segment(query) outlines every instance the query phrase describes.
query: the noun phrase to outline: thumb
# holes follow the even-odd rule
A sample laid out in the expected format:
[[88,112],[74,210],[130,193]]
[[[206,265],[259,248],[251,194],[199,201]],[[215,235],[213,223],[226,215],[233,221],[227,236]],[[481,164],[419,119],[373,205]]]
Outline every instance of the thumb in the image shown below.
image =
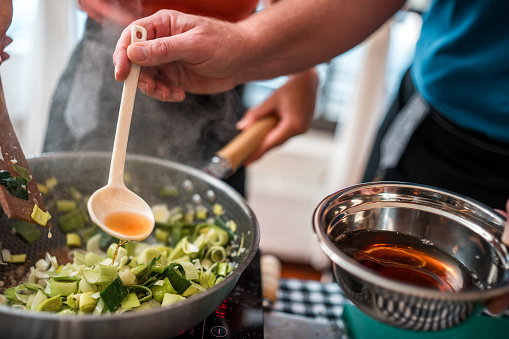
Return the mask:
[[142,66],[158,66],[178,60],[189,61],[189,55],[185,52],[187,49],[185,40],[181,36],[186,34],[184,33],[173,36],[154,39],[149,41],[133,43],[127,49],[127,53],[128,57],[132,62]]

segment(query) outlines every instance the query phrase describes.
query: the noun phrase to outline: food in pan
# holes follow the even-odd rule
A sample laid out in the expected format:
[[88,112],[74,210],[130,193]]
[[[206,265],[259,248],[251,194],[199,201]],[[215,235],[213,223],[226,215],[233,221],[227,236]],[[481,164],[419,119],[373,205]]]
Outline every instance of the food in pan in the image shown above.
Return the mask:
[[[6,289],[0,297],[0,303],[14,307],[34,311],[47,311],[62,314],[117,314],[129,311],[137,311],[166,306],[186,299],[218,284],[235,268],[231,259],[243,250],[242,235],[237,236],[235,221],[224,219],[222,207],[216,204],[209,210],[200,203],[201,198],[196,196],[193,203],[186,206],[168,207],[165,203],[152,206],[156,221],[154,236],[146,242],[129,242],[121,244],[101,231],[95,226],[88,226],[89,220],[83,207],[86,198],[71,187],[69,199],[58,199],[55,204],[59,216],[57,222],[61,231],[67,235],[67,246],[74,249],[70,251],[72,259],[68,262],[59,262],[56,257],[48,253],[33,266],[26,281],[17,286]],[[85,239],[86,250],[79,248]],[[165,194],[170,191],[165,187],[160,193]],[[33,239],[33,235],[28,232],[28,239]],[[109,245],[103,246],[109,238]]]

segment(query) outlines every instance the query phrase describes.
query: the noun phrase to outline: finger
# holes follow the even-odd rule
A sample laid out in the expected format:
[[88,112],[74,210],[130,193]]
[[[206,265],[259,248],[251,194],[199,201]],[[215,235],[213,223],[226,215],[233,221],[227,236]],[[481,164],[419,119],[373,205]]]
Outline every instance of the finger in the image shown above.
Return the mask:
[[127,48],[130,44],[131,40],[131,31],[130,26],[123,30],[119,39],[116,46],[113,56],[113,61],[115,68],[114,76],[117,81],[122,81],[126,80],[129,74],[130,70],[130,65],[131,63],[127,56]]
[[247,111],[246,112],[241,120],[238,121],[236,125],[237,129],[242,130],[248,127],[253,123],[258,120],[266,116],[270,115],[275,114],[273,107],[275,106],[271,102],[273,97],[269,97],[268,99],[263,102],[258,106]]
[[[505,245],[509,246],[509,218],[507,218],[504,230],[502,237],[502,241]],[[506,210],[509,214],[509,198],[506,204]]]
[[151,97],[161,101],[170,102],[180,102],[184,100],[186,95],[185,91],[177,87],[171,86],[165,81],[164,77],[159,77],[155,76],[149,72],[141,72],[138,84],[138,88],[145,94]]
[[0,50],[2,50],[8,46],[8,45],[12,43],[13,39],[12,38],[8,36],[4,36],[4,37],[1,42]]
[[498,314],[504,311],[509,305],[509,294],[507,294],[492,300],[486,305],[486,309],[492,314]]
[[184,59],[181,51],[186,47],[181,44],[182,39],[177,39],[178,35],[176,36],[156,39],[144,42],[138,42],[130,45],[127,49],[127,55],[130,60],[135,63],[144,66],[156,66],[175,61]]
[[0,64],[3,60],[4,61],[10,58],[10,55],[7,53],[3,51],[0,54]]

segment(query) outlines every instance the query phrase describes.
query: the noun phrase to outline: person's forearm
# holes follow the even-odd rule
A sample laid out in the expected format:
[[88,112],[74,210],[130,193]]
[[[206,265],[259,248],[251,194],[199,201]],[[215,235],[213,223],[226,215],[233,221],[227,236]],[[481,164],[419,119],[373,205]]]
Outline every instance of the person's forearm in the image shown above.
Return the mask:
[[237,74],[239,83],[262,78],[270,78],[299,71],[328,60],[354,47],[365,39],[403,6],[405,0],[281,0],[269,8],[238,23],[239,27],[245,31],[247,36],[240,48],[236,50],[239,73]]

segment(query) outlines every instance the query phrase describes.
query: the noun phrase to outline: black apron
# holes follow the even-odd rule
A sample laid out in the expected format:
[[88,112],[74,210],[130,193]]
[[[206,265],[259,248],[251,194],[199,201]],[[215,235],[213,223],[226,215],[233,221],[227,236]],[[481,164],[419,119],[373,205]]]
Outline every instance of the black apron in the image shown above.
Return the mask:
[[505,204],[509,197],[509,145],[489,138],[481,134],[460,127],[449,121],[423,100],[415,89],[408,71],[402,81],[400,89],[378,132],[366,170],[363,181],[390,180],[418,183],[446,189],[475,199],[493,208],[505,210]]

